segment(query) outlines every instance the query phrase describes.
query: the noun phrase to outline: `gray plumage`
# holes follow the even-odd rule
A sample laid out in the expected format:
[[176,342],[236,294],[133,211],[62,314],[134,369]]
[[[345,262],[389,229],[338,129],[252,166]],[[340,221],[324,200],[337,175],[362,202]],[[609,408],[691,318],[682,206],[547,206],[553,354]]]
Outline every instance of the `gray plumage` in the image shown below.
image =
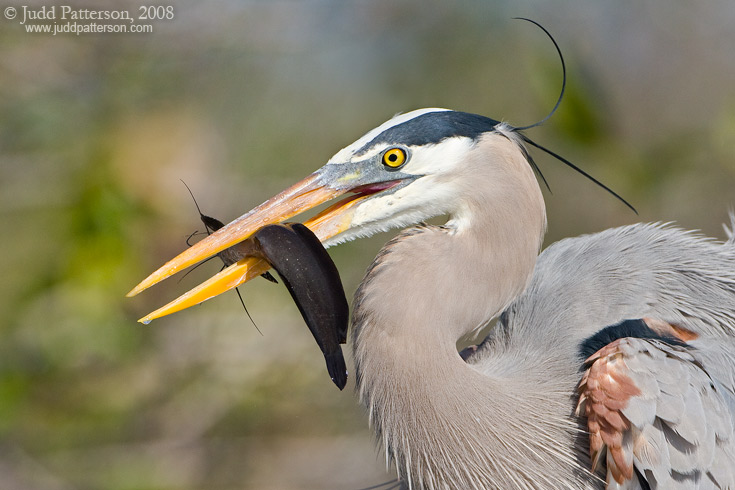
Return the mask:
[[[574,390],[581,376],[578,344],[601,328],[624,319],[651,315],[688,326],[703,336],[690,342],[691,348],[676,348],[652,341],[632,339],[629,364],[631,375],[644,394],[622,411],[652,446],[647,459],[636,458],[636,469],[647,478],[651,488],[733,488],[735,484],[735,442],[733,438],[735,346],[732,335],[735,306],[735,247],[732,242],[721,243],[670,227],[638,224],[555,243],[540,255],[530,286],[506,311],[497,327],[468,363],[495,382],[503,381],[522,388],[521,393],[527,400],[512,392],[506,401],[516,417],[496,409],[481,423],[495,426],[514,422],[507,441],[489,439],[496,428],[483,427],[468,435],[465,428],[453,427],[464,443],[453,444],[437,436],[432,442],[438,446],[446,445],[456,466],[476,456],[480,445],[492,445],[495,451],[512,455],[507,464],[526,451],[516,480],[508,469],[476,464],[468,482],[430,474],[419,476],[418,488],[473,488],[475,478],[478,488],[574,488],[600,488],[604,485],[584,473],[590,465],[576,415],[571,410]],[[400,448],[402,441],[392,434],[399,420],[385,419],[385,414],[371,413],[377,429],[390,434],[386,440],[389,453]],[[538,438],[544,461],[534,461],[533,445],[527,441],[517,450],[507,447],[526,437]],[[406,479],[415,468],[407,468],[417,456],[398,455],[399,470]],[[461,381],[456,390],[458,408],[474,399]],[[637,479],[622,487],[609,480],[609,488],[640,488]],[[403,354],[408,362],[413,353],[410,348]],[[425,393],[427,400],[437,401],[435,394]],[[356,322],[363,321],[358,303]],[[536,465],[540,474],[532,475],[531,465]],[[401,236],[398,241],[421,231],[414,231]],[[406,386],[404,390],[419,390],[418,386]],[[407,393],[395,388],[397,397]],[[381,253],[385,257],[394,243]],[[682,448],[678,438],[689,444]],[[495,469],[501,475],[488,475]]]

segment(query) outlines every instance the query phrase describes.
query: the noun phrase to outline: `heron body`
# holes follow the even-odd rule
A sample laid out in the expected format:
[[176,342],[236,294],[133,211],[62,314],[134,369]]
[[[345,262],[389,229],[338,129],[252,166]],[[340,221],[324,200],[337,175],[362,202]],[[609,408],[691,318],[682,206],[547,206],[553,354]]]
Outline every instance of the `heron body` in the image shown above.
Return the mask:
[[[590,475],[588,448],[580,443],[579,418],[574,412],[574,395],[581,376],[580,344],[599,330],[625,319],[650,316],[685,325],[700,336],[696,357],[716,379],[721,382],[728,432],[721,442],[713,432],[706,444],[722,443],[708,461],[679,470],[685,483],[706,486],[708,464],[729,468],[734,461],[732,432],[735,353],[735,245],[714,243],[691,234],[655,225],[637,225],[560,242],[537,258],[545,226],[544,200],[517,138],[501,130],[472,139],[457,171],[446,179],[457,182],[446,227],[415,227],[398,236],[381,251],[356,293],[351,337],[356,363],[358,390],[388,453],[406,480],[418,488],[598,488],[602,485]],[[456,341],[487,323],[505,309],[502,323],[467,364],[457,355]],[[700,419],[681,423],[708,425],[707,417],[696,411],[685,415]],[[735,469],[717,483],[722,488],[735,484]],[[673,488],[675,465],[669,470],[671,481],[658,480],[659,488]],[[685,457],[696,458],[695,449]]]
[[[650,315],[688,326],[701,334],[685,350],[692,360],[652,359],[646,375],[654,379],[646,385],[655,407],[646,430],[663,438],[662,455],[652,454],[652,464],[640,461],[641,473],[652,488],[730,488],[734,485],[732,424],[735,411],[733,372],[735,347],[731,331],[733,306],[733,273],[723,274],[724,266],[734,264],[735,243],[717,244],[676,229],[653,225],[635,225],[588,236],[565,240],[548,248],[540,257],[528,288],[506,311],[498,325],[465,366],[452,351],[456,337],[440,339],[421,331],[412,341],[406,332],[386,332],[386,324],[398,330],[416,325],[373,322],[374,314],[360,299],[378,264],[372,268],[356,297],[353,336],[359,391],[377,431],[381,434],[388,456],[395,459],[400,474],[416,488],[605,488],[603,481],[592,478],[587,431],[586,421],[575,412],[577,388],[582,377],[581,343],[601,329],[624,319]],[[721,406],[712,412],[702,407],[699,391],[707,388],[709,382],[717,383]],[[411,312],[426,326],[431,325],[434,307]],[[687,446],[682,447],[675,431],[687,434],[703,432]],[[669,346],[630,338],[648,348],[664,354]],[[656,380],[678,368],[686,371],[657,387]],[[396,240],[380,253],[386,258],[401,251]],[[707,429],[716,420],[726,428],[719,434]],[[619,488],[639,488],[639,482],[633,480]],[[398,237],[409,247],[412,232]],[[379,312],[380,296],[369,300]],[[707,472],[719,473],[717,482],[710,481]],[[486,278],[487,291],[494,291],[492,278]],[[687,264],[680,262],[682,251],[692,260]],[[614,478],[608,478],[608,488],[618,488]],[[395,255],[395,263],[404,263],[407,256]],[[667,415],[667,404],[677,412]]]
[[[634,225],[558,242],[539,255],[546,226],[544,201],[521,135],[510,126],[485,117],[442,109],[423,109],[392,118],[336,154],[322,169],[195,245],[151,275],[135,293],[184,267],[241,241],[269,222],[277,222],[344,193],[353,193],[304,223],[328,246],[392,228],[412,226],[434,216],[449,216],[445,226],[416,225],[402,232],[381,250],[360,284],[354,299],[350,340],[355,360],[356,386],[373,425],[406,486],[417,489],[560,488],[735,488],[735,239],[719,242],[660,224]],[[195,290],[142,320],[146,321],[208,298],[263,272],[260,262],[244,258]],[[500,316],[499,322],[479,348],[466,361],[457,353],[457,342]]]

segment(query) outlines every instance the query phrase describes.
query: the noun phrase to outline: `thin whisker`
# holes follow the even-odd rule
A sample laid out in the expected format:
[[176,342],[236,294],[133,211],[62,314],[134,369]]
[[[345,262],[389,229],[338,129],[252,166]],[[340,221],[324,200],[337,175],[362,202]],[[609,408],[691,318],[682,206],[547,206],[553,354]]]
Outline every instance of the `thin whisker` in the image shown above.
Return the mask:
[[260,330],[250,314],[246,306],[239,290],[236,286],[235,290],[246,313],[251,322],[261,336],[263,336],[263,334]]

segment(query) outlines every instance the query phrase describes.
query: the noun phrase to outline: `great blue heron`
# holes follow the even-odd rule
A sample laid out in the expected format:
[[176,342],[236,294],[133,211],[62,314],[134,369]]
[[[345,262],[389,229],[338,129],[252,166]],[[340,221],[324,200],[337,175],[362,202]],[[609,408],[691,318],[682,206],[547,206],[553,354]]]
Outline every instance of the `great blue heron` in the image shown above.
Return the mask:
[[[524,143],[528,141],[516,128],[482,116],[432,107],[398,115],[335,154],[321,169],[199,242],[159,269],[132,291],[133,295],[186,267],[244,241],[269,223],[277,223],[341,195],[351,194],[304,223],[328,246],[447,214],[445,226],[420,225],[403,231],[385,246],[369,268],[354,297],[350,342],[354,353],[357,391],[399,474],[410,488],[442,489],[535,488],[735,488],[735,235],[724,243],[662,224],[638,224],[560,241],[539,254],[546,227],[545,204]],[[242,259],[177,300],[141,320],[146,322],[208,299],[267,271],[268,263],[242,249]],[[457,352],[457,341],[499,317],[498,325],[466,361]]]

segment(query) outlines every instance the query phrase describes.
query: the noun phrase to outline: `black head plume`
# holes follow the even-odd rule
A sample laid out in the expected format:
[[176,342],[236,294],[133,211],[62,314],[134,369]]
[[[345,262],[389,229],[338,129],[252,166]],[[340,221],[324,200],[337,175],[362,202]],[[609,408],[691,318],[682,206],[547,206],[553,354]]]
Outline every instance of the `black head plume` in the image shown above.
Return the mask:
[[539,121],[530,125],[519,127],[512,128],[517,131],[521,131],[542,125],[544,123],[554,114],[560,105],[564,95],[566,87],[567,76],[566,71],[566,65],[560,48],[555,40],[548,30],[540,24],[532,19],[521,17],[516,17],[515,20],[524,20],[532,23],[538,27],[547,35],[554,45],[559,56],[562,68],[563,79],[562,80],[562,85],[560,93],[554,106],[550,112],[543,118]]
[[[548,30],[537,22],[531,19],[520,17],[514,19],[529,21],[538,27],[547,35],[554,45],[559,56],[562,68],[563,79],[560,93],[554,106],[550,112],[543,118],[539,121],[530,125],[511,128],[519,134],[523,141],[545,152],[584,176],[619,200],[636,214],[638,214],[637,210],[628,202],[618,194],[607,186],[565,158],[554,152],[538,144],[526,136],[522,131],[536,127],[547,121],[558,109],[565,93],[567,77],[566,70],[566,65],[560,48],[555,40]],[[539,174],[547,188],[550,190],[549,185],[538,167],[529,154],[528,160],[533,169]]]

